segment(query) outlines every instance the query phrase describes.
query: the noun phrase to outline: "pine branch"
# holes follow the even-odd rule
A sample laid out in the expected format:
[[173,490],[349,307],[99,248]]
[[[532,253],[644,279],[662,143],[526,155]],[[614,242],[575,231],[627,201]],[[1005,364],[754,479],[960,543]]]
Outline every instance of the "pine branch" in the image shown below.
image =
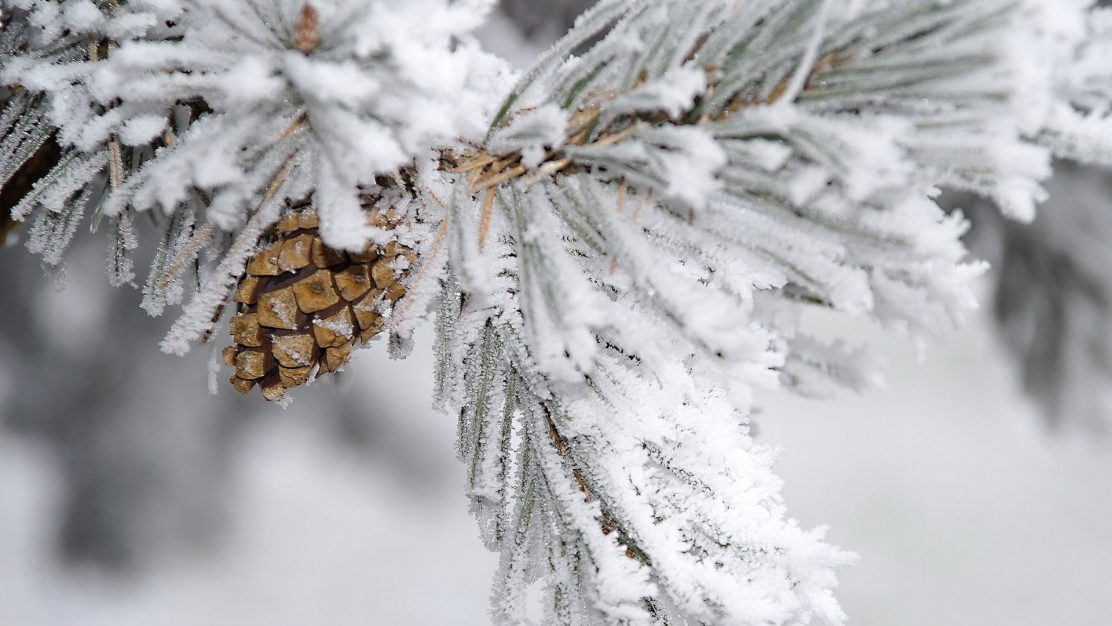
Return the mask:
[[[774,500],[765,500],[768,452],[755,447],[725,453],[737,440],[727,437],[716,447],[691,430],[684,436],[700,439],[702,454],[710,455],[709,474],[684,457],[684,440],[656,440],[650,433],[671,437],[667,424],[680,417],[720,435],[736,428],[735,415],[719,395],[696,391],[681,366],[670,373],[668,387],[640,383],[625,357],[601,359],[597,376],[578,390],[537,378],[529,355],[515,352],[518,314],[492,321],[482,309],[449,296],[441,313],[441,328],[470,333],[468,319],[487,318],[477,336],[441,335],[440,355],[460,362],[441,362],[441,390],[450,399],[456,386],[474,401],[461,407],[460,450],[468,466],[469,491],[488,543],[502,549],[503,561],[495,592],[497,618],[503,623],[520,623],[524,615],[526,586],[543,573],[528,564],[548,561],[553,623],[663,623],[697,615],[702,622],[755,623],[786,611],[802,616],[816,611],[837,620],[838,611],[827,600],[820,578],[849,558],[779,519],[782,512]],[[770,590],[804,587],[800,606]],[[725,518],[701,507],[703,498],[723,498],[719,511],[731,511]],[[685,548],[674,546],[665,537],[681,527],[691,543]],[[792,568],[805,544],[815,551],[806,568]],[[749,588],[737,567],[762,580],[762,592]],[[680,405],[654,403],[660,393],[686,398]],[[681,553],[706,554],[689,564]],[[680,596],[664,595],[659,585],[684,593]],[[645,518],[646,504],[657,512]],[[758,526],[770,535],[752,534]]]
[[[113,135],[96,142],[78,142],[72,130],[87,121],[91,107],[76,117],[56,105],[61,102],[87,101],[86,81],[93,67],[108,56],[114,41],[168,35],[160,26],[175,16],[176,7],[118,5],[115,0],[100,0],[93,5],[95,13],[59,12],[55,2],[39,1],[7,9],[0,37],[0,47],[7,61],[1,74],[9,92],[0,124],[0,190],[5,199],[0,206],[6,217],[4,231],[39,210],[39,215],[27,238],[30,251],[41,254],[47,267],[59,267],[83,215],[92,207],[94,231],[99,223],[107,194],[119,187],[125,174],[124,159],[134,166],[142,159],[142,150],[122,147]],[[109,246],[107,267],[113,286],[131,282],[130,257],[137,243],[127,224],[128,216],[115,220]]]
[[[468,467],[468,489],[488,546],[502,552],[493,610],[499,623],[524,623],[527,584],[545,581],[548,624],[790,624],[845,619],[832,594],[835,571],[851,558],[785,518],[769,450],[753,443],[747,430],[752,389],[781,385],[807,395],[877,384],[868,355],[809,330],[803,312],[816,307],[873,319],[923,340],[935,337],[975,305],[967,284],[983,267],[965,260],[963,216],[946,214],[932,200],[942,186],[991,197],[1010,218],[1031,219],[1051,155],[1106,161],[1108,12],[1074,3],[1042,14],[1041,4],[1015,0],[864,0],[841,9],[825,0],[601,1],[511,86],[501,64],[478,51],[466,36],[490,2],[322,0],[318,3],[191,0],[178,4],[96,2],[97,13],[60,11],[53,0],[24,2],[0,34],[6,105],[0,115],[0,188],[18,221],[35,216],[28,245],[56,265],[83,215],[108,222],[110,282],[131,283],[134,216],[147,211],[161,224],[161,243],[144,289],[144,307],[154,314],[185,298],[184,267],[194,266],[196,289],[162,346],[178,354],[211,335],[234,288],[251,297],[250,279],[303,281],[302,270],[328,274],[309,300],[338,285],[329,262],[367,269],[368,246],[412,248],[421,266],[383,264],[382,288],[404,270],[411,283],[370,298],[359,338],[374,336],[394,310],[392,349],[403,353],[413,327],[436,306],[438,402],[460,419],[459,449]],[[315,336],[320,311],[363,305],[349,298],[317,309],[289,295],[282,305],[287,317],[238,334],[232,356],[237,389],[260,383],[270,399],[345,359],[355,334]],[[273,225],[294,219],[308,205],[320,221],[282,233],[320,239],[320,265],[290,240],[258,247]],[[29,190],[12,185],[52,141],[61,148]],[[309,347],[299,355],[277,350],[291,332]],[[390,209],[400,226],[386,229],[368,217]],[[1025,47],[1054,53],[1046,64],[1016,53]],[[304,263],[278,264],[287,244]],[[239,331],[253,302],[240,298]],[[269,272],[245,277],[252,262]]]
[[[798,321],[802,307],[818,306],[872,318],[931,339],[974,305],[967,282],[983,268],[964,260],[964,219],[947,215],[929,199],[936,184],[971,190],[995,198],[1010,215],[1028,217],[1043,193],[1038,181],[1048,173],[1047,153],[1030,141],[1012,113],[1015,68],[1007,49],[1026,15],[1009,1],[865,5],[857,15],[828,14],[820,1],[731,3],[601,3],[519,81],[497,114],[484,146],[447,158],[443,174],[457,185],[447,217],[455,281],[445,284],[446,302],[459,301],[439,312],[442,401],[461,416],[460,452],[469,463],[473,500],[489,544],[503,552],[496,615],[502,624],[522,621],[522,595],[546,549],[551,623],[794,623],[818,615],[834,623],[843,618],[828,588],[845,556],[812,536],[807,547],[790,538],[772,550],[734,523],[782,538],[797,532],[767,501],[733,501],[720,472],[730,464],[706,458],[711,430],[742,464],[758,464],[760,454],[711,397],[746,414],[751,387],[780,383],[809,395],[877,385],[875,366],[861,351],[812,337]],[[637,582],[627,587],[582,571],[585,560],[595,572],[618,566]],[[704,420],[690,431],[682,416],[689,409]],[[779,556],[811,566],[784,570]],[[577,589],[583,605],[568,605],[568,589]],[[785,590],[772,598],[760,594],[771,587]]]
[[[780,10],[761,5],[738,11],[695,3],[685,8],[627,11],[607,37],[576,62],[565,77],[541,61],[503,106],[538,88],[545,71],[553,93],[538,92],[534,102],[496,120],[487,148],[464,155],[450,172],[466,176],[470,192],[481,197],[480,242],[485,241],[499,186],[514,189],[565,221],[578,222],[541,195],[569,196],[575,178],[606,180],[624,189],[622,202],[600,187],[603,197],[576,197],[571,206],[615,206],[636,195],[638,221],[648,214],[658,225],[615,223],[613,232],[593,232],[614,270],[651,264],[652,252],[643,249],[641,259],[622,259],[630,252],[611,249],[616,238],[634,241],[650,234],[658,245],[688,254],[750,246],[766,267],[749,286],[736,277],[754,274],[753,258],[700,259],[714,280],[736,282],[732,297],[744,299],[754,286],[799,286],[811,299],[851,313],[870,311],[889,323],[931,337],[972,302],[959,285],[978,268],[960,265],[962,222],[945,220],[940,210],[922,199],[923,183],[960,172],[923,148],[928,131],[935,143],[942,128],[975,115],[991,118],[1001,110],[992,90],[1005,88],[983,34],[1007,25],[1008,3],[967,3],[929,10],[910,4],[905,15],[889,9],[830,26],[828,38],[819,37],[819,4],[804,3]],[[660,44],[644,52],[649,59],[668,59],[650,67],[604,54],[608,41],[631,35]],[[868,78],[891,58],[904,63],[911,49],[917,59],[899,82],[885,87]],[[870,42],[862,33],[899,22],[907,38]],[[593,36],[603,19],[587,17],[568,41],[581,41]],[[911,96],[933,95],[931,109],[908,113],[901,103]],[[709,354],[723,353],[724,341],[705,334],[691,338]],[[922,266],[945,247],[949,276]],[[917,227],[894,231],[882,211],[895,211]],[[732,234],[747,231],[782,240],[774,247]],[[685,33],[651,34],[665,23],[693,24]],[[808,233],[806,246],[783,241],[777,232]],[[750,60],[738,52],[756,45],[771,52]],[[658,302],[666,317],[681,320],[685,317],[666,303]],[[944,62],[927,52],[948,41]],[[614,20],[616,8],[600,6],[596,13]],[[866,106],[874,118],[864,126],[857,118]],[[817,265],[815,251],[826,249],[824,263]],[[644,284],[645,294],[667,291]],[[959,30],[958,25],[973,22],[978,28]],[[784,254],[797,247],[808,254]],[[793,102],[780,99],[797,91]]]
[[1051,149],[1057,157],[1105,167],[1112,167],[1112,73],[1106,61],[1112,53],[1112,9],[1098,2],[1078,19],[1046,20],[1050,24],[1059,24],[1062,30],[1082,31],[1084,37],[1079,41],[1065,33],[1049,30],[1044,36],[1058,44],[1054,54],[1069,61],[1054,72],[1055,88],[1061,99],[1050,104],[1049,119],[1044,122],[1037,135],[1039,142]]
[[[381,192],[380,176],[390,177],[443,138],[478,133],[484,96],[461,88],[482,56],[473,46],[453,44],[453,38],[478,22],[476,6],[430,0],[395,9],[354,0],[272,4],[200,0],[162,5],[98,1],[99,14],[80,23],[49,0],[37,0],[13,15],[2,34],[10,58],[2,76],[35,102],[14,101],[0,123],[20,123],[1,134],[3,150],[24,155],[43,137],[53,133],[65,150],[54,169],[39,177],[32,192],[19,192],[13,214],[18,221],[40,212],[30,243],[52,264],[60,263],[78,216],[91,212],[94,231],[104,217],[116,228],[134,213],[149,212],[162,227],[162,246],[147,282],[144,308],[155,315],[182,298],[180,272],[190,264],[200,272],[194,282],[208,286],[194,300],[208,302],[202,315],[190,307],[171,331],[173,337],[205,338],[229,290],[211,293],[213,285],[234,285],[239,273],[217,275],[243,265],[229,262],[200,263],[199,254],[228,255],[255,247],[259,230],[243,229],[276,177],[286,179],[278,203],[298,203],[310,197],[323,217],[322,233],[331,246],[353,250],[399,235],[368,225],[360,198]],[[113,284],[131,282],[130,238],[114,236],[109,256]],[[243,244],[230,249],[227,237],[186,237],[177,216],[184,210],[205,234],[213,226],[238,233]],[[16,104],[50,122],[32,136],[23,128],[36,118],[17,115]],[[183,352],[189,344],[169,339],[165,346]],[[434,79],[420,75],[430,67],[440,68]],[[384,84],[392,93],[385,100],[378,91]]]

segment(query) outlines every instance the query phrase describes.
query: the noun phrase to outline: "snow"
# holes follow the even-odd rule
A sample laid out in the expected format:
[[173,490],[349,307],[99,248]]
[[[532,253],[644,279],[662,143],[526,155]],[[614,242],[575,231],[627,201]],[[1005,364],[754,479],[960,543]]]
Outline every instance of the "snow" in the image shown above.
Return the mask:
[[704,93],[707,87],[706,72],[700,68],[686,65],[670,69],[661,76],[648,81],[628,93],[617,96],[611,106],[613,110],[625,112],[655,112],[664,111],[673,119],[679,119],[680,115],[690,110],[696,98]]
[[567,113],[552,103],[515,115],[507,126],[493,133],[487,146],[488,151],[495,155],[505,155],[518,151],[532,151],[537,157],[523,163],[529,168],[534,170],[540,163],[540,158],[544,153],[544,149],[558,148],[563,145],[568,121]]
[[[183,555],[179,560],[163,563],[141,578],[116,580],[91,571],[62,572],[44,559],[50,554],[51,493],[57,489],[48,464],[9,440],[1,442],[4,498],[0,570],[5,600],[0,605],[0,623],[24,626],[111,626],[225,624],[238,626],[327,623],[340,625],[369,623],[449,625],[485,624],[489,575],[493,558],[474,537],[474,527],[458,494],[458,487],[414,499],[398,476],[383,471],[382,462],[339,452],[300,418],[268,416],[272,424],[251,439],[232,473],[233,489],[241,497],[220,553]],[[432,592],[438,601],[427,601]]]
[[[878,345],[889,361],[888,389],[818,403],[788,396],[762,394],[759,439],[784,445],[777,472],[785,481],[784,493],[793,513],[804,521],[830,523],[832,540],[861,554],[861,562],[841,573],[838,596],[854,624],[895,623],[911,626],[946,624],[1082,625],[1099,623],[1112,608],[1112,545],[1106,533],[1112,518],[1112,459],[1107,444],[1049,435],[1019,391],[1012,363],[996,340],[988,314],[981,313],[920,360],[916,350],[890,335]],[[876,336],[875,331],[862,323],[842,332],[856,339]]]
[[353,326],[350,317],[337,317],[336,319],[330,320],[315,318],[313,320],[313,324],[326,329],[340,336],[347,337],[351,337],[353,332]]

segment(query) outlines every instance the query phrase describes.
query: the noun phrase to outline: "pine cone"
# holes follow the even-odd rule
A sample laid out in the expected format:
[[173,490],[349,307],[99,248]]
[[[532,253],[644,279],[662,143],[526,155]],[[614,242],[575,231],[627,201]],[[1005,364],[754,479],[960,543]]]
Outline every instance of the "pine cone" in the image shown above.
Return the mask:
[[[384,246],[369,245],[361,254],[339,252],[326,246],[318,233],[318,214],[309,209],[287,214],[277,226],[273,241],[259,250],[249,262],[233,299],[240,304],[240,310],[230,321],[230,332],[235,344],[224,349],[224,362],[237,371],[229,380],[238,391],[246,395],[257,383],[267,401],[284,398],[286,391],[326,373],[335,371],[346,363],[355,344],[367,342],[384,328],[384,314],[406,293],[401,274],[414,263],[415,253],[393,241]],[[379,216],[375,221],[379,226],[393,227],[388,216]]]

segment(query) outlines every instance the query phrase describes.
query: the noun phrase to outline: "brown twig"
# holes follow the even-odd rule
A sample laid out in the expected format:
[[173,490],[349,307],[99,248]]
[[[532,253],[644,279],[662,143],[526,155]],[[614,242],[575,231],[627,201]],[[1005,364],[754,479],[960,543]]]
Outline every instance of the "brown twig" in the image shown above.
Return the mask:
[[486,189],[480,217],[478,245],[480,252],[483,252],[489,232],[492,213],[495,196],[495,190],[493,185]]
[[215,225],[208,222],[194,232],[189,241],[178,253],[159,282],[158,287],[159,291],[165,291],[169,285],[184,268],[185,264],[197,254],[215,231]]
[[108,143],[109,161],[109,172],[110,184],[113,190],[118,190],[122,183],[123,173],[120,144],[114,136]]
[[[516,152],[506,155],[495,155],[479,146],[458,158],[450,153],[443,156],[441,169],[449,173],[466,175],[468,187],[473,196],[483,193],[478,242],[480,252],[484,249],[490,226],[494,188],[521,178],[526,185],[576,168],[575,162],[558,149],[550,150],[536,167],[530,169],[524,165],[522,152]],[[590,94],[587,99],[591,103],[572,113],[567,123],[563,145],[576,146],[612,146],[628,139],[643,124],[682,124],[663,112],[640,114],[618,120],[616,130],[612,121],[603,128],[597,128],[603,102],[616,96],[617,90],[609,89]],[[773,104],[785,95],[791,80],[789,75],[776,84],[766,97],[756,99],[738,94],[721,110],[715,113],[702,112],[694,122],[701,125],[723,120],[745,107]],[[816,88],[815,79],[818,74],[847,61],[850,57],[842,57],[835,51],[827,54],[818,61],[806,77],[803,90]],[[650,188],[631,214],[632,223],[637,223],[643,210],[653,200]],[[618,212],[625,215],[627,184],[623,177],[619,187]],[[717,81],[710,77],[706,91],[699,99],[705,103],[715,92]],[[712,78],[717,69],[709,66],[703,69]],[[639,77],[638,85],[648,79],[643,72]],[[616,270],[616,259],[611,262],[611,272]],[[517,110],[518,115],[531,109]]]
[[570,458],[571,449],[564,437],[560,434],[548,408],[542,406],[544,412],[548,434],[558,454],[562,457],[567,458],[572,465],[572,476],[578,487],[584,495],[584,502],[591,502],[600,500],[600,516],[599,521],[603,534],[608,535],[616,530],[619,534],[619,543],[626,546],[626,556],[637,560],[647,565],[651,563],[647,554],[640,550],[628,535],[622,530],[620,525],[604,510],[603,503],[597,496],[584,477],[582,473]]
[[316,49],[320,42],[319,12],[310,4],[306,3],[302,8],[294,27],[294,34],[290,46],[294,49],[308,55]]

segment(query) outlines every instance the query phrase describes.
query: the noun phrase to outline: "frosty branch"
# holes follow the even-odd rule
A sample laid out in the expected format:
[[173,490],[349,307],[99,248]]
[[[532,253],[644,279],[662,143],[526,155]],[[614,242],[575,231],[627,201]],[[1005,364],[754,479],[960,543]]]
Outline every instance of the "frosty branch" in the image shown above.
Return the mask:
[[229,307],[234,346],[224,352],[237,390],[259,387],[270,400],[345,364],[353,347],[385,333],[395,354],[405,355],[418,324],[434,317],[438,404],[459,419],[459,452],[468,470],[468,490],[487,545],[501,554],[493,611],[499,623],[526,623],[528,587],[542,581],[548,624],[788,624],[845,619],[833,595],[836,571],[853,558],[786,518],[769,450],[749,435],[752,390],[771,386],[811,395],[875,386],[878,375],[867,353],[809,329],[803,312],[814,307],[871,319],[923,342],[937,336],[976,304],[968,286],[984,265],[966,258],[963,215],[945,212],[933,201],[941,187],[983,195],[1011,219],[1031,220],[1053,155],[1108,166],[1111,152],[1108,9],[1033,0],[858,0],[841,6],[826,0],[602,0],[529,69],[516,76],[468,35],[490,7],[484,0],[157,1],[5,0],[0,49],[5,106],[0,118],[0,190],[15,222],[35,217],[27,245],[57,267],[85,212],[111,222],[109,267],[114,285],[131,282],[138,214],[147,213],[162,231],[142,303],[154,315],[189,298],[162,347],[180,354],[208,335]]

